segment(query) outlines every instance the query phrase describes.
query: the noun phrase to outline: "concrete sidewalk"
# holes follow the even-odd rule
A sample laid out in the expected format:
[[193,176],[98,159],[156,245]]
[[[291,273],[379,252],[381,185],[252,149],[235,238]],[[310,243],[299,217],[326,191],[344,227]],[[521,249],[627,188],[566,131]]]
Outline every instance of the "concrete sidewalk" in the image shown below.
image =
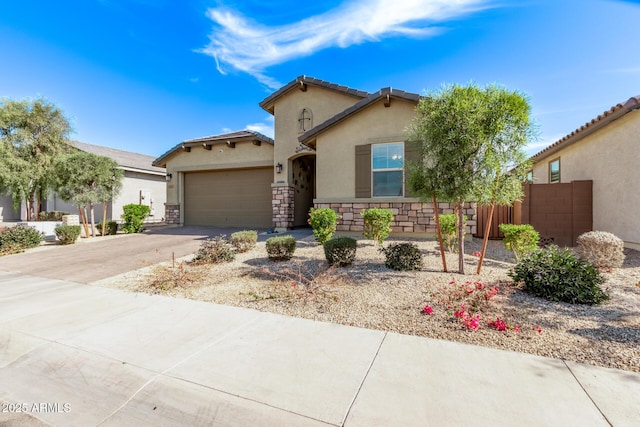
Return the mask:
[[469,426],[640,426],[640,374],[455,343],[311,321],[189,300],[139,294],[52,279],[0,272],[0,425],[129,426],[209,426],[343,426]]

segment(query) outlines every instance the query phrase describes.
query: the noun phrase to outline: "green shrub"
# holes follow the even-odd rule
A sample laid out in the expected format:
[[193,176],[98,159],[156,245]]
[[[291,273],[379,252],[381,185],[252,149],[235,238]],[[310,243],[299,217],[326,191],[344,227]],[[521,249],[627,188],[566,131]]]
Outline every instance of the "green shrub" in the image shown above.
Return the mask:
[[554,245],[544,249],[540,249],[524,256],[508,274],[516,282],[523,282],[523,289],[526,293],[553,301],[560,301],[575,304],[597,304],[609,298],[599,287],[605,280],[600,271],[587,261],[578,258],[567,248],[561,249]]
[[226,240],[225,236],[221,235],[204,241],[192,261],[197,264],[214,263],[220,263],[233,261],[235,258],[235,253],[230,243]]
[[231,233],[230,240],[231,245],[235,248],[237,252],[242,253],[246,252],[254,248],[257,242],[258,236],[257,231],[249,230],[242,231]]
[[55,227],[55,233],[61,245],[74,244],[77,240],[80,235],[81,231],[81,226],[77,225],[60,225]]
[[354,262],[356,255],[357,243],[355,239],[348,237],[338,237],[326,241],[323,245],[325,255],[327,262],[331,265],[346,266],[351,264]]
[[308,223],[312,226],[313,233],[319,243],[323,244],[332,237],[333,233],[336,231],[338,216],[336,212],[329,208],[319,208],[321,209],[310,208]]
[[62,221],[62,216],[70,214],[68,212],[58,211],[43,211],[38,213],[37,217],[37,221]]
[[391,223],[394,219],[393,212],[389,209],[375,208],[371,208],[360,211],[364,221],[364,228],[363,235],[364,237],[375,241],[381,245],[388,236],[391,231]]
[[577,239],[578,251],[580,257],[590,262],[599,268],[618,268],[622,267],[624,260],[624,242],[619,238],[611,233],[600,231],[592,231],[581,234]]
[[143,231],[143,223],[150,213],[150,209],[149,206],[137,204],[130,204],[122,206],[124,212],[121,218],[125,221],[121,228],[124,233],[138,233]]
[[520,260],[522,256],[531,253],[537,249],[540,238],[539,234],[531,225],[527,224],[518,225],[512,224],[500,224],[499,227],[500,231],[504,234],[504,244],[506,248],[514,253],[516,260]]
[[39,246],[44,238],[44,234],[32,227],[24,225],[17,225],[17,226],[6,228],[0,235],[0,248],[4,248],[6,252],[9,248],[13,251],[21,251],[25,249]]
[[411,243],[400,243],[390,245],[386,248],[381,249],[385,256],[385,266],[394,270],[404,271],[405,270],[420,270],[422,263],[422,254],[417,246]]
[[267,239],[266,244],[266,248],[268,255],[269,259],[274,260],[288,260],[292,258],[296,248],[296,239],[292,236],[278,236]]
[[[444,214],[439,216],[439,222],[445,248],[452,253],[457,253],[458,249],[458,239],[456,223],[456,214]],[[466,214],[462,217],[466,224],[467,218]],[[465,233],[463,228],[463,238]]]
[[[106,223],[104,236],[105,235],[116,235],[117,233],[118,227],[118,223],[115,221],[107,221]],[[103,222],[101,222],[97,225],[98,233],[102,233],[103,226]]]

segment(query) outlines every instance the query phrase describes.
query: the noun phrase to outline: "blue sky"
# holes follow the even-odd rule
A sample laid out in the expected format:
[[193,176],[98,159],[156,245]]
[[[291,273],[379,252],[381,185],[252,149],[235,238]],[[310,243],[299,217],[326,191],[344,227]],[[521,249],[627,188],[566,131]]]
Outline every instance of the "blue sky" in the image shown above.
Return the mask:
[[70,120],[75,131],[72,137],[81,141],[158,156],[182,140],[247,128],[272,135],[273,120],[257,104],[276,88],[302,74],[372,92],[387,86],[421,94],[449,83],[497,83],[528,94],[541,138],[529,147],[531,154],[569,133],[617,103],[640,94],[640,58],[636,32],[640,17],[640,1],[620,0],[357,0],[300,2],[288,0],[179,0],[69,0],[58,2],[37,0],[0,2],[0,97],[16,99],[43,97],[59,106]]

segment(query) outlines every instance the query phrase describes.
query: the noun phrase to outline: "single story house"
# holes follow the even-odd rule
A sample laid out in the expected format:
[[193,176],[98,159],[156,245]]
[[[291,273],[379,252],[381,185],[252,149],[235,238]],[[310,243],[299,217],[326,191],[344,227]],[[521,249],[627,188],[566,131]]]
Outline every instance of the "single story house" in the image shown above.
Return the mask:
[[[391,208],[395,213],[394,232],[435,232],[433,205],[412,197],[406,184],[406,161],[415,157],[416,152],[406,140],[405,130],[413,118],[420,95],[389,88],[370,93],[306,76],[300,76],[262,100],[259,106],[274,116],[275,134],[273,139],[259,133],[246,130],[187,140],[178,144],[154,161],[154,166],[166,167],[168,183],[167,188],[166,221],[175,224],[288,229],[306,225],[310,207],[329,207],[341,214],[338,230],[361,231],[364,225],[359,211],[371,207]],[[475,232],[475,207],[471,204],[465,207],[469,233]],[[441,212],[452,212],[448,204],[440,204]]]
[[[166,172],[164,168],[152,165],[155,157],[71,140],[72,145],[79,150],[110,158],[117,162],[119,166],[124,172],[121,191],[117,197],[107,205],[107,219],[120,220],[124,205],[134,203],[147,204],[151,210],[150,222],[159,222],[164,220],[164,206],[166,199]],[[11,197],[3,195],[0,199],[0,221],[18,221],[26,219],[26,211],[23,205],[18,213],[13,210]],[[61,211],[77,213],[77,207],[62,200],[53,193],[47,200],[42,202],[42,211]],[[102,203],[95,206],[96,221],[102,221],[103,209]]]
[[635,188],[640,182],[640,94],[616,105],[597,117],[533,156],[533,188],[537,184],[569,183],[575,181],[592,180],[592,226],[594,230],[610,232],[622,239],[627,247],[640,250],[640,192]]

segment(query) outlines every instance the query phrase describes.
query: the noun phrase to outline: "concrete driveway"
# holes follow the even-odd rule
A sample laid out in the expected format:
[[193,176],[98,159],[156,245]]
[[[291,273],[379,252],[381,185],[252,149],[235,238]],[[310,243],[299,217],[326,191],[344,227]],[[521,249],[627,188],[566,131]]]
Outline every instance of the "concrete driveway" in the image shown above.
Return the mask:
[[[42,247],[35,251],[0,257],[0,270],[4,271],[34,275],[40,277],[53,278],[82,283],[90,283],[140,268],[177,258],[196,252],[204,239],[222,234],[228,236],[239,229],[231,229],[207,227],[190,227],[154,227],[144,233],[128,235],[65,246]],[[311,234],[309,230],[295,230],[286,234],[303,235]],[[261,235],[259,239],[263,240],[273,235]]]

